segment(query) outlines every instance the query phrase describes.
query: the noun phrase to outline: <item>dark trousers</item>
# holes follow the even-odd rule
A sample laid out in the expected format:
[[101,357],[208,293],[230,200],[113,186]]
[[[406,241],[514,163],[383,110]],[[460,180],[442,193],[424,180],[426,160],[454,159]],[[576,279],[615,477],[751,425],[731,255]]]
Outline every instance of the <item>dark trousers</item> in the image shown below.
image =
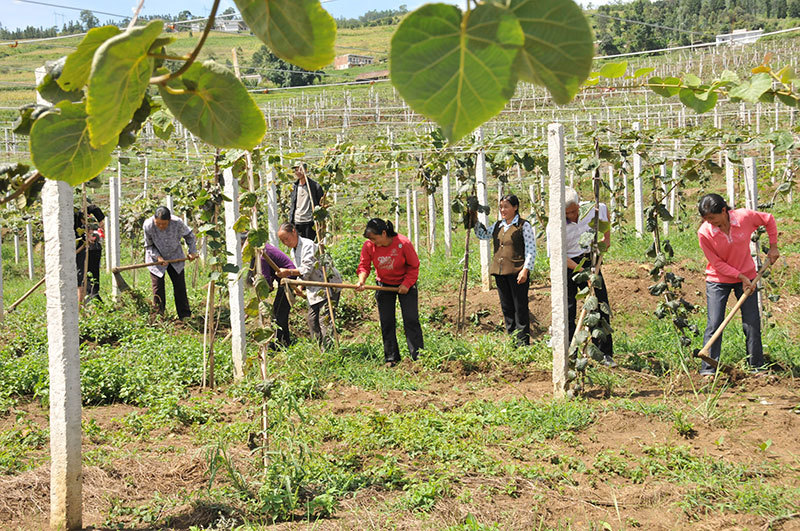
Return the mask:
[[[393,292],[376,291],[375,296],[377,303],[381,328],[385,362],[400,362],[400,354],[396,334],[396,301],[399,300],[408,350],[412,359],[417,360],[420,349],[424,348],[422,331],[419,320],[418,305],[418,291],[416,285],[409,289],[408,293],[404,294]],[[391,285],[379,283],[379,285],[391,287],[398,287]]]
[[290,345],[291,341],[291,335],[289,329],[289,325],[290,305],[287,299],[284,286],[280,285],[277,289],[275,299],[273,304],[272,313],[273,318],[278,327],[276,339],[278,343],[284,346]]
[[[567,275],[568,281],[568,313],[569,335],[569,342],[571,342],[576,330],[577,306],[577,292],[587,286],[589,282],[576,283],[573,279],[574,270],[568,269]],[[613,356],[613,340],[610,334],[602,339],[592,338],[593,343],[602,351],[604,355]],[[609,304],[607,289],[602,274],[600,274],[600,279],[601,287],[594,287],[594,293],[600,303],[604,303]],[[609,325],[611,316],[604,311],[600,310],[602,317],[608,321]],[[580,263],[580,257],[572,259]]]
[[[171,263],[166,270],[172,283],[176,309],[179,318],[189,317],[191,314],[186,288],[185,279],[185,269],[179,273],[175,269]],[[157,312],[161,314],[165,313],[165,276],[159,277],[151,273],[151,284],[154,301],[154,306]]]
[[[743,293],[742,283],[719,283],[706,281],[706,292],[708,309],[707,326],[704,336],[704,344],[708,341],[724,320],[727,303],[731,290],[738,299]],[[753,293],[744,302],[741,307],[743,329],[746,339],[746,348],[749,358],[749,362],[752,367],[761,367],[764,363],[763,350],[761,336],[761,326],[757,293]],[[716,360],[720,359],[722,335],[709,347],[710,357]],[[700,372],[710,372],[714,370],[711,366],[703,362]]]
[[[102,249],[88,250],[88,273],[86,301],[99,295],[100,276],[100,268]],[[85,249],[76,255],[77,277],[79,287],[83,286],[84,260],[87,258]]]
[[312,222],[300,223],[296,223],[295,227],[300,237],[301,236],[310,239],[315,242],[317,234],[315,228],[314,221],[310,221]]
[[[328,307],[328,302],[327,297],[321,301],[309,306],[307,317],[307,322],[311,337],[317,341],[324,350],[333,344],[334,325],[331,321],[330,316],[331,312]],[[334,313],[341,294],[341,290],[330,288],[330,299]]]
[[515,336],[515,342],[519,345],[528,345],[530,334],[530,317],[528,305],[528,297],[529,279],[521,284],[517,284],[517,273],[506,275],[493,275],[498,291],[501,308],[504,318],[507,334]]

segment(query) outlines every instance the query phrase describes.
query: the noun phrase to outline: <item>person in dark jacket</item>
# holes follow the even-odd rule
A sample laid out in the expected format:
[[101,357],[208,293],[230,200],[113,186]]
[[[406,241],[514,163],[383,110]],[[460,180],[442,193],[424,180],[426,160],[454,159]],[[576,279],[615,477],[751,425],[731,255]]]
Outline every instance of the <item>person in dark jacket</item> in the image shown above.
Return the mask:
[[283,346],[289,346],[292,340],[289,328],[289,323],[290,305],[285,292],[286,287],[280,283],[280,279],[276,274],[277,272],[273,270],[265,256],[268,256],[271,260],[278,268],[291,269],[295,269],[295,265],[290,258],[277,247],[267,242],[264,248],[261,252],[261,272],[268,285],[272,288],[275,281],[277,281],[278,285],[273,305],[272,315],[275,322],[278,326],[276,337],[277,343]]
[[314,241],[317,237],[313,215],[314,209],[321,204],[324,197],[324,192],[321,186],[315,181],[307,176],[307,164],[299,163],[294,168],[294,173],[297,178],[292,189],[290,199],[289,222],[293,224],[300,236]]
[[[99,296],[100,272],[100,265],[102,253],[102,233],[94,222],[86,222],[81,208],[74,207],[74,229],[78,248],[83,247],[85,242],[86,247],[76,254],[78,301],[79,303]],[[105,218],[103,211],[96,205],[89,202],[87,206],[87,214],[97,222],[102,222]],[[84,292],[84,274],[85,268],[88,273],[86,294]],[[84,264],[88,255],[88,264]]]
[[529,273],[533,270],[536,254],[535,235],[531,224],[519,215],[519,200],[514,194],[508,194],[501,198],[499,204],[501,219],[487,228],[479,221],[475,226],[475,235],[482,240],[492,240],[494,252],[490,272],[495,278],[507,333],[514,336],[515,342],[519,345],[528,345],[530,334],[530,318],[528,302]]

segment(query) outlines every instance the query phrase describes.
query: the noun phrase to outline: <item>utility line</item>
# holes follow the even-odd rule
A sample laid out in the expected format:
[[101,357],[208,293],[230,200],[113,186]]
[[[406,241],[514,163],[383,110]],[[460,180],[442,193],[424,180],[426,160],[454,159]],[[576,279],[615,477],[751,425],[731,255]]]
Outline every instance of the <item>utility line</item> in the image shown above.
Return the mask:
[[72,10],[77,11],[90,11],[90,12],[122,18],[130,18],[130,15],[123,15],[107,12],[102,11],[83,8],[79,8],[58,4],[43,2],[36,0],[14,0],[17,2],[27,3],[59,8]]
[[629,19],[598,13],[594,13],[593,16],[615,20],[630,23],[662,29],[691,34],[700,35],[704,37],[708,36],[711,34],[698,32],[651,23]]

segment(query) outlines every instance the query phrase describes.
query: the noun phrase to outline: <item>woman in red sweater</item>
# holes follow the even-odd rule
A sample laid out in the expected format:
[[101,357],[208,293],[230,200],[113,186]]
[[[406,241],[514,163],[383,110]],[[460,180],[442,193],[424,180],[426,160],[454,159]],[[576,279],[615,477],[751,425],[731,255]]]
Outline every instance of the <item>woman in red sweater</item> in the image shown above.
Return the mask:
[[365,282],[370,273],[373,263],[376,270],[377,284],[382,286],[399,287],[398,293],[390,292],[376,291],[375,296],[377,302],[383,342],[385,363],[389,368],[395,365],[401,360],[396,335],[396,319],[395,315],[396,299],[399,298],[408,349],[412,359],[416,360],[420,351],[423,347],[423,336],[419,320],[417,282],[420,264],[416,251],[408,238],[395,232],[392,223],[378,218],[374,218],[369,221],[363,234],[367,240],[362,247],[358,269],[357,291],[363,291]]
[[[731,209],[719,194],[706,194],[699,200],[698,210],[704,221],[698,231],[698,240],[708,262],[706,269],[706,293],[708,309],[707,326],[704,337],[704,342],[708,341],[724,320],[726,305],[731,290],[738,299],[745,290],[756,290],[751,282],[757,274],[750,252],[751,235],[760,226],[766,227],[770,245],[767,257],[773,264],[778,258],[776,219],[771,214],[745,209]],[[742,320],[750,366],[758,370],[764,363],[758,303],[757,296],[749,296],[741,307]],[[722,335],[710,348],[710,356],[717,361],[720,357]],[[700,373],[705,376],[714,375],[714,369],[703,361]]]

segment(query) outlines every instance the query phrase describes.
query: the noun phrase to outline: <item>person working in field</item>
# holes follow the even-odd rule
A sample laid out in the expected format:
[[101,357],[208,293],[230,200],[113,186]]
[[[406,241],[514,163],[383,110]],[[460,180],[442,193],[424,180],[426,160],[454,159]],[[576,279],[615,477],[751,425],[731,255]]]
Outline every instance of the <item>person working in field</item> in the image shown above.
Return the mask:
[[[273,306],[272,315],[275,322],[278,326],[276,338],[277,345],[288,346],[291,344],[291,335],[289,329],[289,323],[290,305],[285,292],[286,287],[279,283],[277,288]],[[275,265],[280,269],[295,269],[295,266],[291,259],[277,247],[269,243],[266,243],[261,255],[261,268],[262,274],[269,286],[272,287],[275,280],[279,280],[265,256],[268,256]]]
[[[580,200],[577,191],[571,188],[567,187],[565,191],[566,234],[568,293],[568,309],[569,341],[571,342],[576,331],[577,305],[577,293],[588,286],[588,281],[576,282],[573,277],[575,273],[581,269],[587,269],[591,267],[591,254],[589,248],[580,246],[581,235],[593,229],[596,209],[594,203],[589,204],[589,211],[581,216]],[[603,364],[610,367],[615,367],[617,363],[613,359],[613,340],[610,332],[605,337],[592,339],[593,343],[603,352]],[[610,324],[611,314],[603,310],[604,307],[610,309],[608,294],[602,273],[599,273],[600,286],[594,288],[594,293],[600,304],[600,312],[603,318]],[[600,221],[608,222],[608,210],[606,204],[600,203],[598,209]],[[607,249],[610,245],[610,230],[601,235]]]
[[534,266],[536,254],[535,235],[530,223],[519,215],[519,200],[514,194],[502,196],[499,203],[501,219],[487,228],[478,221],[473,229],[480,240],[493,240],[493,256],[489,271],[494,277],[497,288],[507,333],[514,336],[515,342],[519,345],[528,345],[530,334],[530,318],[528,302],[529,275]]
[[[318,245],[310,239],[300,236],[295,226],[288,222],[281,225],[278,232],[278,237],[282,243],[292,250],[292,258],[297,267],[289,268],[280,268],[276,274],[279,278],[294,277],[299,276],[302,280],[323,282],[327,273],[327,282],[342,283],[342,277],[327,257],[321,253]],[[309,307],[307,320],[311,336],[324,348],[330,345],[333,334],[333,324],[329,316],[339,302],[341,289],[307,286],[306,295]],[[328,306],[328,293],[330,297],[331,307]],[[325,270],[323,274],[323,263]]]
[[372,265],[375,266],[378,286],[398,287],[398,292],[375,291],[375,296],[377,303],[382,335],[385,364],[389,367],[395,366],[401,359],[396,334],[396,300],[399,299],[408,350],[412,360],[417,360],[420,351],[423,347],[423,336],[419,320],[417,282],[420,264],[416,251],[408,238],[395,232],[392,222],[374,218],[368,221],[363,236],[368,240],[363,244],[357,270],[358,276],[357,291],[363,291],[366,280],[370,274]]
[[191,316],[191,312],[187,295],[184,270],[184,262],[167,263],[166,261],[185,258],[181,242],[182,237],[188,246],[188,260],[193,260],[197,257],[196,238],[192,231],[180,218],[173,216],[168,208],[160,205],[156,210],[154,216],[146,220],[143,225],[146,252],[145,262],[159,262],[149,267],[155,309],[160,314],[164,314],[166,302],[165,293],[165,272],[169,275],[172,283],[176,309],[179,319],[183,320]]
[[[770,245],[767,257],[773,264],[779,257],[776,222],[772,214],[745,209],[731,209],[719,194],[706,194],[699,200],[698,209],[703,222],[698,231],[699,244],[708,262],[706,268],[706,295],[708,311],[704,342],[708,342],[724,320],[727,301],[732,290],[738,299],[746,289],[755,289],[751,282],[757,275],[754,263],[750,253],[751,236],[758,227],[765,226]],[[749,296],[741,306],[743,329],[746,339],[746,349],[750,366],[756,371],[764,365],[760,317],[757,296]],[[709,348],[710,357],[716,360],[720,359],[722,335]],[[700,375],[710,376],[714,374],[714,369],[704,361],[701,367]]]
[[289,223],[292,223],[300,236],[314,241],[317,237],[313,215],[314,209],[321,204],[324,197],[324,192],[321,186],[315,181],[307,176],[307,163],[299,163],[292,168],[297,179],[293,186],[290,197]]
[[[96,224],[91,222],[87,223],[82,208],[74,207],[74,229],[79,248],[84,247],[76,255],[78,300],[81,304],[85,299],[90,300],[99,296],[100,276],[100,265],[102,254],[102,241],[103,235]],[[92,217],[98,222],[102,222],[105,218],[103,211],[96,205],[90,202],[87,206],[87,214]],[[88,273],[86,281],[86,293],[84,293],[84,272]],[[88,255],[88,265],[86,262]]]

